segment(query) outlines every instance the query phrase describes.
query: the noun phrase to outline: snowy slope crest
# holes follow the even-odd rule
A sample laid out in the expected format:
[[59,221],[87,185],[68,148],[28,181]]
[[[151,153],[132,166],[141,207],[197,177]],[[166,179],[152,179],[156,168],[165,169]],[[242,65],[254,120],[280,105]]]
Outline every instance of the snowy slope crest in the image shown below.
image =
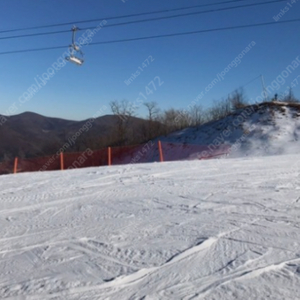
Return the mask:
[[287,154],[292,154],[296,153],[300,146],[299,136],[300,132],[300,104],[291,104],[279,102],[268,102],[259,104],[247,106],[220,120],[210,122],[200,126],[186,129],[172,134],[165,138],[165,141],[188,144],[207,145],[209,150],[197,154],[197,158],[205,158],[210,156],[221,145],[229,145],[230,149],[228,155],[223,155],[231,157],[253,156]]

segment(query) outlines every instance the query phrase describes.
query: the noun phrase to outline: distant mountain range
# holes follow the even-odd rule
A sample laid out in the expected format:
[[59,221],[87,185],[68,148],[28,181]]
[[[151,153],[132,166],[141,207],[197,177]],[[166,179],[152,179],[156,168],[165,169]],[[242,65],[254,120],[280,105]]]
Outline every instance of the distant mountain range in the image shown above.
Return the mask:
[[[8,117],[0,116],[2,120],[0,127],[0,161],[10,159],[17,156],[23,158],[52,155],[64,146],[64,152],[78,152],[83,151],[88,147],[92,149],[97,149],[111,145],[118,145],[118,125],[119,117],[114,115],[108,115],[92,119],[81,121],[74,121],[55,118],[47,117],[31,112],[26,112],[21,114]],[[124,135],[125,142],[132,143],[145,139],[145,129],[148,124],[146,120],[134,117],[127,118],[126,132]],[[3,124],[4,118],[6,120]]]
[[[205,124],[184,129],[165,136],[153,139],[153,146],[159,138],[164,144],[164,150],[170,160],[183,159],[195,159],[212,157],[225,149],[229,149],[229,156],[234,157],[281,154],[298,153],[300,148],[300,104],[291,104],[276,102],[270,102],[249,106],[239,109],[226,117],[216,121],[212,121]],[[64,152],[82,152],[88,148],[95,150],[110,146],[118,146],[121,138],[118,134],[120,117],[112,115],[107,115],[93,120],[73,121],[46,117],[33,113],[26,112],[22,114],[9,117],[5,123],[0,127],[0,161],[10,160],[16,156],[20,158],[41,157],[56,154],[62,147]],[[126,122],[126,132],[123,136],[123,145],[140,144],[147,141],[147,129],[149,125],[148,121],[130,116]],[[204,151],[195,145],[203,146]],[[148,155],[152,155],[149,151]]]

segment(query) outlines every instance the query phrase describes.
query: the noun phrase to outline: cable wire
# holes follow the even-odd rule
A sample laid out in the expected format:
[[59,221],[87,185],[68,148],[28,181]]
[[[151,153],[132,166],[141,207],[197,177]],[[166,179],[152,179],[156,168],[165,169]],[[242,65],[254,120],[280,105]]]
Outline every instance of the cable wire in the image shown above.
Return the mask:
[[[107,44],[127,42],[152,39],[179,36],[190,35],[204,33],[222,31],[247,28],[264,26],[271,25],[287,24],[289,23],[300,22],[300,18],[296,19],[274,22],[267,22],[263,23],[251,24],[235,26],[226,27],[210,29],[194,31],[179,33],[167,34],[152,36],[133,38],[118,40],[107,41],[90,43],[90,46],[96,45]],[[4,55],[11,54],[31,52],[51,50],[66,48],[69,46],[54,46],[52,47],[38,48],[19,50],[0,52],[0,55]]]
[[[138,23],[148,22],[174,18],[180,17],[184,17],[194,15],[223,11],[242,8],[247,7],[270,4],[286,1],[287,0],[277,0],[275,1],[271,1],[256,3],[249,4],[236,6],[217,9],[203,11],[197,12],[193,12],[182,14],[175,15],[171,16],[159,17],[141,20],[132,21],[114,24],[110,24],[105,26],[104,28],[112,27],[121,26]],[[17,38],[22,38],[48,35],[65,33],[73,30],[62,30],[60,31],[48,32],[38,33],[19,35],[14,36],[0,37],[0,40],[3,40]],[[96,27],[87,27],[85,28],[78,28],[78,32],[80,30],[91,30],[95,28]]]
[[261,75],[260,75],[256,77],[242,86],[239,88],[244,88],[245,87],[252,83],[258,79],[261,78]]
[[[139,13],[126,15],[109,17],[100,18],[87,20],[76,21],[61,23],[45,25],[36,26],[23,28],[13,29],[4,30],[0,31],[0,33],[16,32],[17,31],[32,30],[46,28],[56,27],[69,25],[87,23],[96,22],[104,20],[113,20],[125,18],[135,17],[148,15],[160,13],[165,13],[177,11],[181,10],[185,10],[204,7],[234,3],[237,2],[248,1],[250,0],[231,0],[229,1],[212,3],[199,5],[192,6],[188,7],[184,7],[172,9],[168,9],[149,12]],[[287,0],[282,0],[278,1],[274,1],[276,2],[280,2],[285,1]]]

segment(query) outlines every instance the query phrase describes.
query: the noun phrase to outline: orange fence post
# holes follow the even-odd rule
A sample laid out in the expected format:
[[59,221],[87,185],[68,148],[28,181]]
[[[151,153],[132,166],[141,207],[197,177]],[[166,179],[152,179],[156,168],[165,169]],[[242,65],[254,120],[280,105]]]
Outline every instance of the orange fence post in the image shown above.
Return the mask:
[[60,162],[61,170],[64,170],[64,159],[63,152],[60,152]]
[[159,154],[160,158],[160,162],[163,162],[164,161],[162,148],[161,141],[158,141]]
[[18,162],[18,157],[15,157],[14,164],[14,174],[18,173],[17,172]]
[[111,159],[112,159],[111,154],[112,154],[111,151],[111,147],[108,147],[108,164],[110,167],[112,162]]

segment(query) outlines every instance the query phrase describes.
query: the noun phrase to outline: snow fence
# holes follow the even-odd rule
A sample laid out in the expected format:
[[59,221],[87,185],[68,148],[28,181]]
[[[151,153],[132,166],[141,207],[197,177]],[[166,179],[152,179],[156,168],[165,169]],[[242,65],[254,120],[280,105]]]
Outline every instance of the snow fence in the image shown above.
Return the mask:
[[50,156],[45,157],[23,158],[16,157],[14,160],[0,162],[0,175],[7,174],[25,172],[47,171],[60,170],[101,166],[114,165],[171,161],[203,159],[208,159],[227,155],[230,149],[230,145],[222,145],[214,146],[190,144],[183,144],[157,141],[157,142],[149,141],[147,144],[118,147],[109,147],[104,149],[94,150],[87,148],[85,151],[76,153],[58,152]]

